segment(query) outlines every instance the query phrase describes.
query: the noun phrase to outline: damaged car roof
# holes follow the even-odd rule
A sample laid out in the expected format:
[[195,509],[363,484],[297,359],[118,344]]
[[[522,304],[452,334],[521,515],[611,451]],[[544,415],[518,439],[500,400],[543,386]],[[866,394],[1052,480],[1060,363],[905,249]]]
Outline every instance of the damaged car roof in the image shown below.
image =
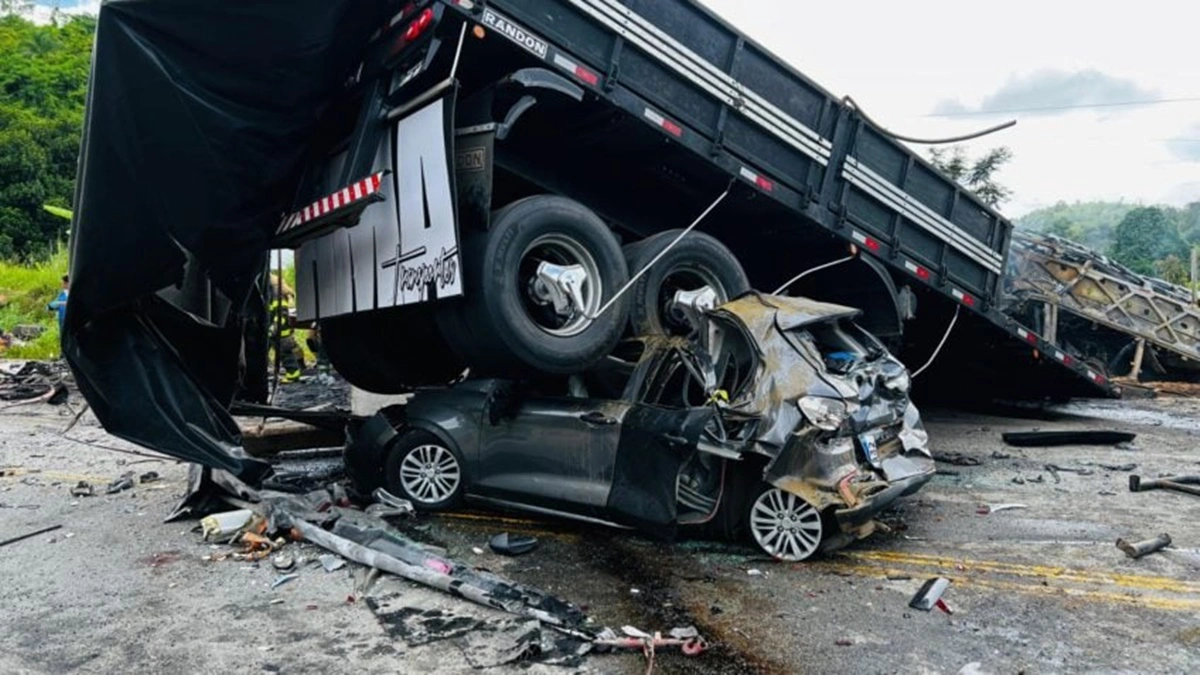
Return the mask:
[[756,337],[760,337],[776,326],[781,330],[788,330],[829,320],[854,317],[861,313],[858,309],[836,304],[820,302],[806,298],[773,295],[769,296],[752,292],[718,307],[710,313],[716,315],[729,314],[740,320]]

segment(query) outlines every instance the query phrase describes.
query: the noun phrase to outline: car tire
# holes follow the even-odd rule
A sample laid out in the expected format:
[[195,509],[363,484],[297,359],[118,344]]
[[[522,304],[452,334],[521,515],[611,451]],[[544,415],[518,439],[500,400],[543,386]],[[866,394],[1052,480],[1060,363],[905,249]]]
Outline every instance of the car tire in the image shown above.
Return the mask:
[[384,467],[384,481],[389,493],[410,501],[417,511],[440,511],[452,508],[461,503],[466,484],[466,473],[462,455],[458,450],[429,431],[418,429],[409,429],[398,436],[391,444]]
[[323,320],[320,324],[322,342],[331,364],[349,383],[361,389],[380,394],[397,394],[409,392],[417,387],[443,385],[455,380],[465,369],[464,363],[441,336],[431,311],[424,308],[406,308],[381,310]]
[[[692,331],[683,317],[671,315],[669,304],[678,290],[696,290],[708,285],[716,292],[718,305],[735,298],[751,289],[744,270],[735,255],[720,241],[708,234],[693,231],[685,236],[636,281],[630,291],[630,329],[634,335],[688,334]],[[624,252],[630,275],[634,275],[648,265],[681,234],[683,230],[671,230],[654,235],[625,247]]]
[[746,530],[754,542],[766,553],[779,560],[797,562],[805,560],[821,549],[825,531],[825,519],[816,507],[793,493],[784,491],[764,482],[748,504],[743,516]]
[[[609,354],[620,338],[627,319],[627,302],[622,298],[595,320],[588,318],[604,306],[628,280],[627,266],[616,238],[602,220],[582,205],[558,196],[535,196],[515,202],[494,214],[489,232],[467,235],[463,244],[465,296],[461,301],[448,303],[438,314],[438,323],[444,337],[476,375],[524,376],[531,373],[570,374],[586,370]],[[581,290],[583,312],[570,302],[563,313],[556,312],[543,286],[539,290],[536,273],[541,261],[574,268],[587,276]]]

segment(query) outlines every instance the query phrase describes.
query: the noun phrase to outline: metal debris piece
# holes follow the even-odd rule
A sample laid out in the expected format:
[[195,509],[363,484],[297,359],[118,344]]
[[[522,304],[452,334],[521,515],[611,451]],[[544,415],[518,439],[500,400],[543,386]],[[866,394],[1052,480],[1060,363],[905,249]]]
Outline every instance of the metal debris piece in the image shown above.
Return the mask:
[[1010,445],[1018,447],[1048,447],[1070,445],[1115,445],[1131,442],[1136,438],[1137,434],[1113,431],[1095,431],[1081,430],[1079,431],[1055,431],[1011,432],[1002,434],[1003,441]]
[[1138,475],[1129,475],[1129,488],[1131,492],[1140,492],[1155,489],[1165,489],[1200,496],[1200,475],[1170,476],[1157,479],[1145,479]]
[[1122,538],[1116,541],[1116,546],[1120,549],[1125,552],[1128,557],[1136,559],[1151,553],[1159,551],[1169,546],[1172,542],[1170,535],[1166,533],[1162,533],[1155,538],[1138,542],[1129,542]]
[[1018,503],[1003,503],[1005,504],[986,505],[980,506],[977,512],[981,515],[988,515],[1008,510],[1021,509],[1025,509],[1029,508],[1027,505]]
[[246,508],[238,510],[214,514],[202,518],[200,522],[204,540],[208,540],[229,538],[233,536],[248,524],[253,516],[252,512]]
[[62,525],[61,524],[48,527],[22,535],[0,541],[0,547],[1,547],[56,530],[61,529]]
[[531,551],[538,546],[539,541],[536,537],[525,535],[512,535],[506,532],[493,536],[489,542],[489,546],[495,553],[512,556],[522,555]]
[[299,578],[299,574],[284,574],[277,577],[272,583],[270,588],[274,589],[287,583],[295,579]]
[[1075,467],[1063,466],[1055,464],[1047,464],[1043,467],[1048,471],[1055,473],[1059,472],[1074,473],[1081,476],[1093,475],[1094,471],[1090,469],[1082,467]]
[[[415,511],[412,503],[408,500],[399,497],[392,494],[383,488],[378,488],[373,491],[371,496],[376,500],[377,504],[381,505],[402,515],[413,515]],[[376,514],[386,517],[381,514]]]
[[969,456],[957,452],[952,453],[933,453],[933,458],[936,462],[949,464],[959,466],[977,466],[981,464],[981,459]]
[[942,599],[942,595],[950,585],[950,580],[943,577],[935,577],[926,581],[910,601],[909,606],[916,609],[929,612],[936,606],[949,614],[953,613]]
[[745,570],[748,576],[754,576],[763,577],[767,576],[767,573],[759,569],[752,568],[752,569]]
[[139,483],[144,484],[148,483],[155,482],[161,479],[160,475],[154,471],[151,471],[144,473],[139,476]]
[[85,497],[94,496],[95,491],[92,485],[85,481],[79,481],[75,486],[71,488],[70,493],[71,497]]
[[1127,472],[1135,470],[1139,466],[1135,463],[1129,463],[1125,464],[1098,464],[1101,468],[1112,471]]
[[271,561],[274,568],[278,571],[283,572],[287,572],[296,568],[296,561],[292,556],[285,554],[281,554],[273,557]]
[[107,486],[105,490],[105,494],[114,494],[134,487],[133,478],[134,472],[126,472]]
[[330,573],[343,568],[346,564],[345,560],[337,556],[330,554],[322,554],[318,559],[325,572]]

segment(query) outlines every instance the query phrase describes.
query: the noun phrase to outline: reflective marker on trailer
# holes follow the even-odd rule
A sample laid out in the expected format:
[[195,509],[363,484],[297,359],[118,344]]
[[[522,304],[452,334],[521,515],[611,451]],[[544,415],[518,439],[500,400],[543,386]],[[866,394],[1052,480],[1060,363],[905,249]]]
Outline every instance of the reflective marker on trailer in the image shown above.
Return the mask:
[[599,80],[599,76],[568,58],[561,54],[555,53],[553,61],[559,66],[579,79],[587,84],[594,86],[598,84]]
[[1065,365],[1071,365],[1074,360],[1071,356],[1061,351],[1056,351],[1055,355],[1056,359],[1057,359]]
[[774,186],[773,182],[746,167],[740,167],[740,174],[741,176],[761,189],[768,192],[773,191]]
[[1033,333],[1022,328],[1018,328],[1017,332],[1020,337],[1030,343],[1036,345],[1038,341],[1038,337]]
[[976,301],[974,297],[956,288],[952,288],[952,295],[964,305],[970,307],[974,307]]
[[644,114],[645,118],[662,128],[669,133],[677,137],[681,137],[683,133],[683,129],[678,125],[657,112],[650,108],[646,108]]
[[926,268],[909,261],[905,259],[904,264],[905,268],[907,269],[920,279],[924,281],[929,281],[931,277],[930,271]]
[[1103,376],[1088,369],[1087,374],[1092,380],[1098,384],[1103,385],[1106,380]]
[[379,172],[322,198],[286,217],[277,230],[277,234],[281,234],[298,226],[349,205],[379,191],[382,183],[383,172]]
[[881,245],[879,241],[862,233],[852,229],[852,239],[871,251],[876,253],[880,251]]

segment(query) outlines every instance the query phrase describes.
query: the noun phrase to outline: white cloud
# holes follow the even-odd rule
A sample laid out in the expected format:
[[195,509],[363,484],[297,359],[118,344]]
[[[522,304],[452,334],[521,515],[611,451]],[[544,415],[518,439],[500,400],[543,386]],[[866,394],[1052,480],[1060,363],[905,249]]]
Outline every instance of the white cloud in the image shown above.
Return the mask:
[[[851,94],[875,120],[901,134],[928,137],[952,136],[992,125],[996,119],[973,117],[935,118],[928,113],[949,99],[973,108],[1005,101],[1001,94],[1034,95],[1011,102],[1113,102],[1116,95],[1171,99],[1200,98],[1200,68],[1195,67],[1193,28],[1200,23],[1200,5],[1166,0],[1142,0],[1134,10],[1119,10],[1080,0],[1016,0],[989,6],[957,0],[910,0],[903,2],[798,3],[793,0],[703,0],[709,7],[837,96]],[[1018,126],[968,144],[974,154],[1003,143],[1014,151],[1014,160],[998,177],[1015,190],[1014,200],[1002,209],[1012,217],[1056,201],[1103,199],[1180,204],[1198,195],[1186,186],[1195,180],[1195,166],[1173,153],[1167,139],[1199,136],[1189,128],[1200,120],[1200,102],[1181,102],[1129,108],[1076,109],[1053,117],[1014,113]],[[1040,73],[1066,74],[1058,84],[1074,85],[1077,90],[1057,92]],[[1072,73],[1101,74],[1091,86],[1085,78],[1070,79]]]

